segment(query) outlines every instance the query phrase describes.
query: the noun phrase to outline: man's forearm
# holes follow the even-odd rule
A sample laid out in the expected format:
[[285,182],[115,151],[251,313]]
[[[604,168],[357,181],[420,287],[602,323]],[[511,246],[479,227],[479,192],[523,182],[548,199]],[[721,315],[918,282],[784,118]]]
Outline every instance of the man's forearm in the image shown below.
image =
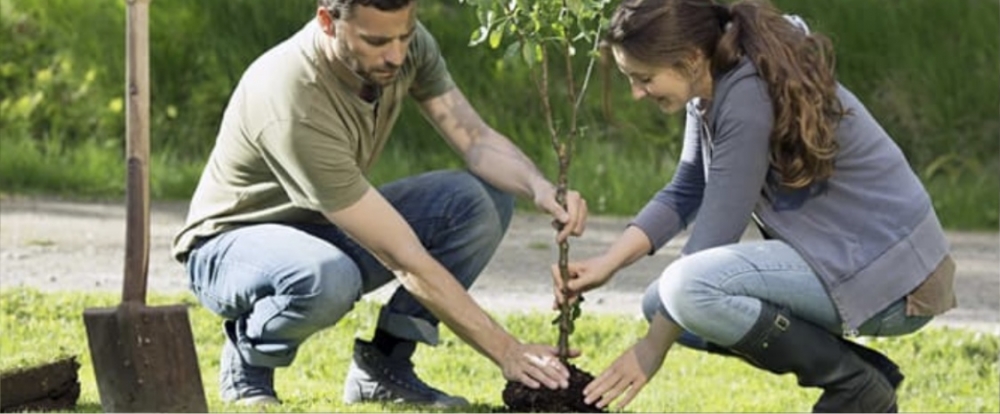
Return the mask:
[[479,352],[499,365],[505,352],[518,341],[492,319],[481,307],[477,305],[457,281],[448,275],[447,270],[428,257],[416,263],[401,263],[402,268],[398,276],[404,287],[421,303],[462,339]]
[[435,260],[420,243],[416,235],[405,221],[377,191],[370,188],[359,201],[346,208],[326,214],[328,218],[376,257],[388,268],[400,272],[400,280],[416,299],[465,341],[498,364],[506,351],[518,342],[513,337],[491,319],[472,299],[465,290],[447,270]]
[[533,162],[516,146],[507,138],[487,125],[458,89],[455,88],[439,96],[421,102],[421,109],[449,144],[462,156],[470,170],[475,174],[501,190],[527,198],[532,198],[541,191],[551,191],[552,185],[544,177]]
[[509,140],[492,129],[480,131],[480,136],[476,137],[464,155],[467,165],[472,172],[498,188],[524,198],[532,199],[539,191],[551,189],[553,184],[544,177],[535,164],[517,147]]

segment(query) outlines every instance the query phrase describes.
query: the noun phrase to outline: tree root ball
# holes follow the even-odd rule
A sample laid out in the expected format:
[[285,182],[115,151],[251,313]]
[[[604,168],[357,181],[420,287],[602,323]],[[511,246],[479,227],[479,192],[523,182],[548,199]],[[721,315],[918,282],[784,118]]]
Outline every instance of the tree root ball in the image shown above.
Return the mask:
[[519,382],[508,381],[502,395],[503,400],[508,409],[514,412],[542,412],[565,413],[569,412],[592,413],[606,412],[592,405],[585,404],[583,398],[583,390],[587,384],[593,380],[594,376],[572,365],[567,365],[570,372],[569,385],[566,389],[553,390],[543,386],[536,389],[530,388]]

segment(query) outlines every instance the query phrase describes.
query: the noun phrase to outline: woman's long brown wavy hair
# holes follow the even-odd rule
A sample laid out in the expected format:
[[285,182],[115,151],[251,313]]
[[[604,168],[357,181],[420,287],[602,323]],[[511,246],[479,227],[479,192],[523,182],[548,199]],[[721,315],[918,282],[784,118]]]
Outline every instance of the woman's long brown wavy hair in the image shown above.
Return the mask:
[[792,188],[802,188],[830,177],[838,147],[835,135],[836,126],[846,113],[838,97],[833,49],[828,37],[815,33],[807,34],[784,18],[779,11],[763,0],[743,0],[728,6],[709,0],[625,0],[613,14],[605,44],[619,46],[631,57],[647,64],[672,68],[688,74],[696,50],[711,59],[712,74],[718,75],[732,69],[744,55],[751,60],[766,83],[773,103],[774,127],[770,139],[770,164],[777,173],[782,185]]

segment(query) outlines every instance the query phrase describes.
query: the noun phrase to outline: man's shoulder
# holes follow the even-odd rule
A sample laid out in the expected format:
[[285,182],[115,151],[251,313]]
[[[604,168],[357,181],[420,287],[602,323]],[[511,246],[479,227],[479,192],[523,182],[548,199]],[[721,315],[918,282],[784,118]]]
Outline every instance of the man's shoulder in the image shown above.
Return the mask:
[[413,39],[410,45],[409,54],[404,71],[408,73],[408,78],[412,83],[409,88],[410,96],[419,101],[437,96],[454,87],[454,83],[448,70],[446,62],[438,44],[431,33],[418,20]]
[[437,59],[440,55],[440,49],[437,41],[433,34],[419,21],[417,20],[412,41],[409,46],[409,54],[417,63],[429,59]]
[[295,79],[309,72],[317,59],[315,52],[306,47],[305,42],[308,38],[309,24],[299,31],[269,49],[255,59],[247,68],[243,77],[262,78],[255,84],[265,87],[269,84],[288,79]]
[[321,98],[323,90],[336,90],[335,87],[324,88],[319,85],[333,82],[330,74],[323,73],[317,52],[308,43],[310,36],[309,25],[258,57],[246,70],[238,87],[247,110],[259,121],[301,117],[310,111]]

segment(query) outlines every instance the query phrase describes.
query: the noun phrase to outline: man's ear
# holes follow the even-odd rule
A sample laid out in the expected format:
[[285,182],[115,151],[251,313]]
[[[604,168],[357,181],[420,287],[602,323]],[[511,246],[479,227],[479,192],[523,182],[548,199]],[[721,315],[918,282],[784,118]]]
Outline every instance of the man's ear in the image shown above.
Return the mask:
[[339,16],[337,11],[333,11],[323,7],[318,7],[316,14],[319,24],[324,33],[331,36],[335,36],[335,21]]

